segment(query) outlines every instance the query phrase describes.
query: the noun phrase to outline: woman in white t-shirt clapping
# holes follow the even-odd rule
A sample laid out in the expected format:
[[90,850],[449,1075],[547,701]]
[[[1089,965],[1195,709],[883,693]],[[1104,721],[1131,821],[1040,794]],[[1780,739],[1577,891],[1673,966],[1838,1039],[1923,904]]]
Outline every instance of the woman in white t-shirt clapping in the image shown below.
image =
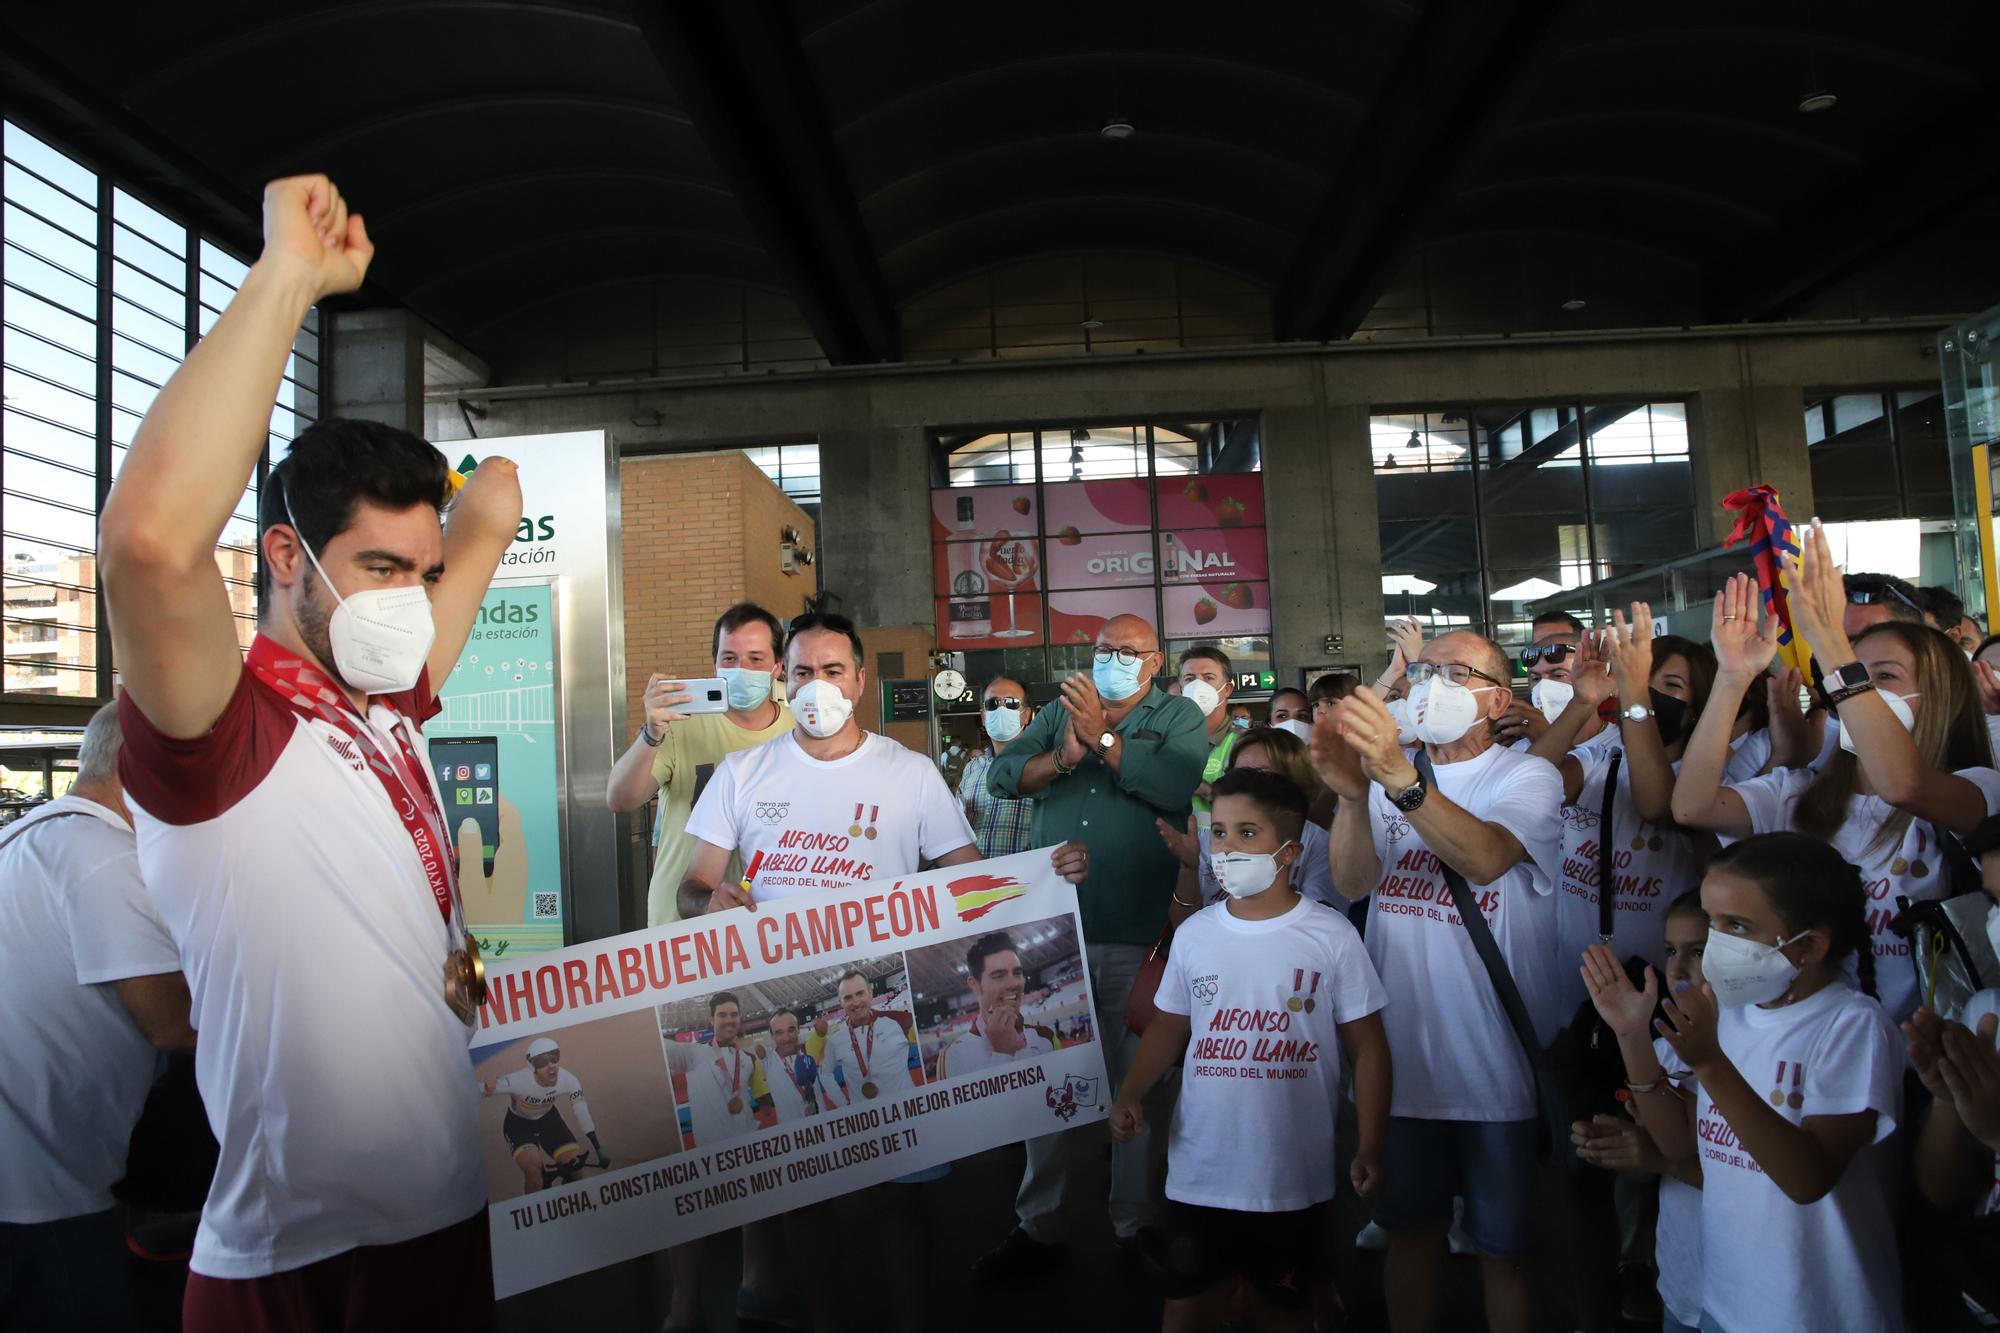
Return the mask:
[[1972,677],[1962,652],[1942,634],[1919,624],[1887,622],[1870,627],[1852,644],[1841,629],[1842,581],[1822,541],[1808,528],[1801,535],[1803,559],[1792,565],[1791,616],[1821,665],[1840,729],[1840,745],[1820,770],[1782,769],[1733,786],[1722,783],[1730,720],[1743,691],[1757,680],[1776,652],[1776,621],[1758,626],[1758,591],[1752,580],[1738,575],[1717,599],[1711,636],[1719,664],[1712,703],[1691,739],[1674,789],[1672,807],[1677,822],[1733,838],[1790,829],[1827,841],[1861,871],[1868,899],[1868,922],[1886,1010],[1899,1022],[1917,1008],[1917,980],[1906,942],[1890,930],[1900,899],[1939,898],[1950,892],[1950,865],[1937,833],[1965,834],[2000,809],[2000,772],[1995,772]]
[[[1617,1036],[1638,1117],[1668,1161],[1697,1154],[1701,1173],[1702,1329],[1729,1333],[1901,1329],[1893,1191],[1897,1154],[1888,1142],[1901,1115],[1902,1042],[1873,995],[1866,898],[1859,872],[1822,841],[1791,832],[1748,837],[1717,854],[1702,882],[1701,901],[1710,923],[1700,987],[1687,983],[1664,1004],[1666,1021],[1654,1023],[1659,980],[1649,967],[1644,990],[1635,989],[1611,950],[1596,944],[1586,955],[1582,973],[1600,1014]],[[1651,1039],[1654,1027],[1699,1090],[1691,1108],[1668,1089],[1669,1077]],[[1860,989],[1847,979],[1848,958],[1856,959]]]

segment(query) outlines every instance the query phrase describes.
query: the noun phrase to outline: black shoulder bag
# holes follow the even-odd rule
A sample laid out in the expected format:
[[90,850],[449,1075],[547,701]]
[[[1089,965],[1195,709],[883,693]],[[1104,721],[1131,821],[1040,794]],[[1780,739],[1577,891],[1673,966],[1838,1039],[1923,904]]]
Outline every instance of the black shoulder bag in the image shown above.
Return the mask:
[[[1570,1131],[1563,1100],[1537,1036],[1533,1021],[1505,960],[1463,875],[1438,858],[1442,873],[1456,909],[1528,1063],[1534,1085],[1542,1133],[1537,1154],[1546,1161],[1570,1154]],[[1413,761],[1428,791],[1436,791],[1434,770],[1427,754],[1420,749]]]

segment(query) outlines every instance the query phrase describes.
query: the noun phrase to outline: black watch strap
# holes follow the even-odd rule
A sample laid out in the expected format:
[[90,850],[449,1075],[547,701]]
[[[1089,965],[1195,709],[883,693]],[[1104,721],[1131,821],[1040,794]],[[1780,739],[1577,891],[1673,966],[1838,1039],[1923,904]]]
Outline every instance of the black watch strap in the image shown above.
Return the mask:
[[1389,800],[1397,809],[1405,813],[1413,812],[1422,806],[1428,794],[1428,785],[1420,774],[1414,783],[1398,792],[1389,794]]

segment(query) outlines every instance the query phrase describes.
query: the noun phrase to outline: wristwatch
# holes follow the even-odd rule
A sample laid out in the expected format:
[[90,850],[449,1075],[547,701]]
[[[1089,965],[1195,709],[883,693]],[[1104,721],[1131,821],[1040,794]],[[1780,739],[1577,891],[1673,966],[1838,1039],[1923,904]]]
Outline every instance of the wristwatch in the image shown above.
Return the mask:
[[1644,704],[1635,704],[1623,710],[1622,717],[1635,723],[1640,723],[1650,719],[1654,716],[1653,711],[1650,707]]
[[1398,792],[1389,794],[1390,803],[1404,813],[1414,812],[1425,802],[1428,789],[1420,775],[1413,784]]
[[1836,707],[1849,698],[1876,688],[1865,665],[1856,660],[1825,675],[1821,687],[1829,707]]
[[1118,738],[1116,732],[1106,731],[1099,736],[1096,747],[1098,755],[1108,754],[1116,745]]

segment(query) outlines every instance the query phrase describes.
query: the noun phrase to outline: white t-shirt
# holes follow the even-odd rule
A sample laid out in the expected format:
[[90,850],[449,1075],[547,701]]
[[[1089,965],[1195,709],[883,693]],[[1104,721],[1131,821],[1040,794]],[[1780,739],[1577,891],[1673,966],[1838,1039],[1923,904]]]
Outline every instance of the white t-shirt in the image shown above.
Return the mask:
[[1334,1128],[1339,1096],[1342,1056],[1336,1027],[1382,1009],[1387,997],[1357,933],[1341,913],[1303,897],[1287,914],[1265,921],[1242,921],[1220,903],[1193,914],[1176,930],[1155,1002],[1159,1011],[1188,1017],[1192,1029],[1169,1141],[1168,1197],[1187,1204],[1249,1212],[1293,1212],[1332,1198],[1336,1189]]
[[[1658,1293],[1666,1310],[1677,1323],[1693,1329],[1700,1325],[1702,1294],[1701,1239],[1702,1190],[1667,1174],[1660,1181],[1655,1248]],[[1690,1093],[1696,1089],[1696,1080],[1664,1037],[1654,1039],[1653,1047],[1662,1069],[1676,1086]]]
[[1771,757],[1772,743],[1768,728],[1751,731],[1731,740],[1722,778],[1727,783],[1738,783],[1759,776]]
[[538,1119],[553,1112],[561,1103],[568,1102],[577,1118],[578,1126],[586,1135],[595,1129],[579,1080],[567,1068],[559,1068],[554,1086],[545,1087],[538,1082],[532,1067],[515,1071],[495,1081],[495,1092],[509,1096],[513,1113],[525,1119]]
[[778,1123],[793,1123],[818,1113],[820,1092],[816,1061],[801,1048],[788,1058],[771,1048],[764,1051],[763,1073]]
[[[1919,1005],[1919,989],[1908,942],[1888,929],[1899,912],[1898,898],[1905,895],[1913,901],[1940,898],[1949,893],[1949,868],[1927,820],[1911,817],[1899,844],[1871,849],[1877,831],[1900,812],[1877,796],[1852,796],[1844,819],[1830,840],[1832,846],[1860,869],[1869,897],[1869,920],[1874,942],[1877,987],[1885,1010],[1897,1023],[1907,1019]],[[1754,834],[1792,829],[1797,805],[1816,775],[1806,770],[1783,769],[1734,787],[1746,806]],[[1968,768],[1956,774],[1981,789],[1989,815],[2000,811],[2000,773],[1991,768]]]
[[125,1173],[128,1143],[158,1068],[156,1052],[129,1015],[109,982],[179,971],[179,955],[145,894],[131,828],[112,810],[79,797],[67,796],[47,803],[0,832],[0,1012],[8,1016],[0,1025],[0,1133],[7,1163],[0,1171],[0,1223],[44,1223],[98,1212],[113,1206],[111,1188]]
[[[135,818],[140,866],[155,907],[179,947],[193,996],[197,1081],[220,1152],[190,1263],[202,1275],[239,1280],[287,1271],[360,1246],[399,1243],[461,1222],[486,1208],[477,1094],[467,1053],[468,1029],[445,1003],[442,965],[456,944],[431,892],[420,857],[389,795],[349,738],[325,721],[305,718],[247,670],[209,734],[184,740],[161,735],[128,698],[121,696],[121,776]],[[394,728],[402,718],[412,731],[438,707],[426,681],[410,692],[371,698],[368,722],[385,754],[396,755]],[[417,739],[419,766],[436,783]]]
[[[832,1024],[818,1057],[822,1085],[838,1105],[861,1105],[870,1101],[895,1100],[914,1090],[909,1063],[913,1038],[897,1019],[878,1013],[870,1027],[857,1033],[843,1021]],[[878,1092],[875,1098],[868,1098],[865,1086],[872,1083]]]
[[[1382,874],[1372,895],[1365,940],[1388,997],[1384,1020],[1395,1064],[1392,1114],[1405,1117],[1492,1122],[1527,1120],[1537,1113],[1530,1067],[1458,913],[1436,857],[1378,785],[1371,788],[1369,818]],[[1435,766],[1437,791],[1478,818],[1503,826],[1519,840],[1528,857],[1490,884],[1470,886],[1545,1046],[1566,1019],[1554,970],[1556,922],[1552,878],[1560,863],[1562,780],[1553,764],[1494,745],[1473,759]]]
[[[1680,893],[1699,886],[1689,837],[1669,824],[1655,824],[1637,816],[1627,760],[1620,759],[1610,840],[1617,882],[1612,947],[1621,960],[1638,954],[1658,969],[1664,967],[1664,921],[1667,908]],[[1612,756],[1623,752],[1618,746],[1571,752],[1584,774],[1577,800],[1562,810],[1562,858],[1558,886],[1558,969],[1566,1004],[1572,1011],[1588,999],[1579,969],[1582,952],[1599,939],[1600,837],[1605,784]]]
[[1016,1064],[1038,1058],[1055,1050],[1058,1044],[1039,1026],[1023,1021],[1025,1043],[1019,1050],[1004,1054],[994,1050],[976,1019],[971,1029],[959,1035],[941,1052],[938,1062],[938,1079],[957,1078],[998,1066]]
[[1996,759],[2000,759],[2000,714],[1988,714],[1985,719],[1989,735],[1989,743],[1995,754]]
[[721,1048],[708,1042],[665,1042],[670,1068],[683,1076],[696,1146],[706,1148],[760,1130],[753,1103],[766,1089],[762,1062],[745,1044]]
[[1898,1241],[1895,1232],[1895,1174],[1901,1157],[1888,1142],[1900,1117],[1905,1046],[1878,1002],[1840,981],[1795,1004],[1776,1009],[1746,1006],[1721,1009],[1716,1033],[1723,1051],[1747,1083],[1795,1126],[1808,1117],[1874,1112],[1876,1129],[1829,1194],[1808,1206],[1792,1202],[1753,1160],[1704,1088],[1698,1093],[1696,1134],[1703,1175],[1702,1206],[1703,1310],[1725,1329],[1768,1331],[1901,1330]]
[[[1290,867],[1292,886],[1306,898],[1344,911],[1348,904],[1335,890],[1332,880],[1328,830],[1307,821],[1299,838],[1300,854]],[[1198,829],[1199,842],[1198,879],[1203,905],[1215,903],[1226,898],[1210,862],[1212,837],[1210,827],[1203,826]]]
[[752,886],[760,903],[803,893],[885,883],[976,841],[961,805],[933,764],[922,756],[885,737],[868,733],[854,753],[832,761],[813,760],[799,745],[796,730],[766,744],[728,756],[718,766],[688,820],[687,834],[719,847],[738,851],[746,868],[760,851],[764,855]]

